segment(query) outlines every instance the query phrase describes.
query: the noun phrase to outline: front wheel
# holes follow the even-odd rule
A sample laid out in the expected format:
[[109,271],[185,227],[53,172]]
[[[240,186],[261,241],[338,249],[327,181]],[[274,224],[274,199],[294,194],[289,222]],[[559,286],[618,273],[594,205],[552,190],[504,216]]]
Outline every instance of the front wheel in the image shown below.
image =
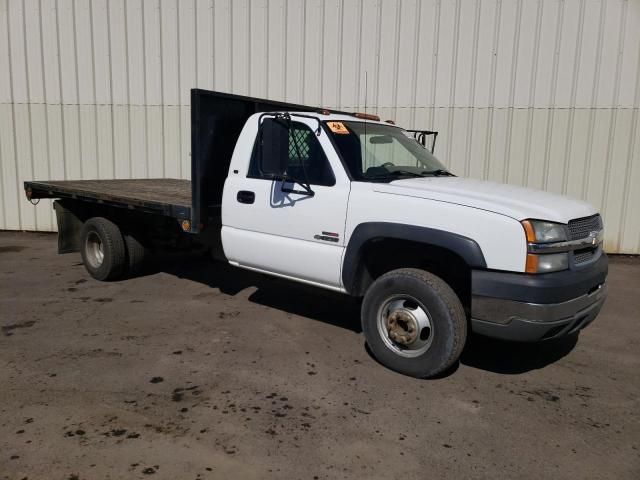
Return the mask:
[[407,268],[390,271],[383,275],[372,284],[365,295],[362,307],[362,325],[366,340],[374,356],[384,365],[391,369],[410,376],[420,378],[427,378],[435,376],[445,371],[457,361],[465,344],[467,332],[466,318],[462,304],[450,286],[440,278],[423,270]]

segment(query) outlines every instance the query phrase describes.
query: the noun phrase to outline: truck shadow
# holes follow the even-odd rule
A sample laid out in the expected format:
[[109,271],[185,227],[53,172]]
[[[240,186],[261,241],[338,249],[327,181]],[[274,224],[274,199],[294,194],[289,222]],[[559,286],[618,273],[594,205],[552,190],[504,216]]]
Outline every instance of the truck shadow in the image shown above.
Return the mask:
[[500,374],[513,375],[525,373],[534,370],[541,369],[556,362],[570,353],[577,344],[579,332],[563,338],[536,343],[528,343],[508,342],[472,334],[468,339],[466,347],[460,359],[462,365]]
[[152,274],[160,271],[197,282],[219,290],[225,294],[234,296],[249,288],[256,288],[248,297],[248,301],[264,306],[346,329],[356,333],[361,333],[360,316],[360,300],[342,294],[234,267],[225,262],[220,262],[200,258],[177,256],[168,258],[163,256],[152,263],[147,273]]
[[[180,255],[161,258],[154,261],[147,273],[152,274],[160,271],[197,282],[219,290],[225,294],[234,296],[247,289],[256,289],[247,297],[250,302],[313,320],[322,322],[357,333],[362,333],[360,321],[360,300],[341,294],[233,267],[225,262],[219,262],[204,258]],[[494,373],[508,375],[516,375],[543,368],[556,362],[570,353],[574,348],[578,340],[578,334],[555,340],[551,340],[539,343],[521,343],[502,341],[472,334],[468,337],[466,346],[458,363],[438,377],[445,378],[451,375],[462,365]]]

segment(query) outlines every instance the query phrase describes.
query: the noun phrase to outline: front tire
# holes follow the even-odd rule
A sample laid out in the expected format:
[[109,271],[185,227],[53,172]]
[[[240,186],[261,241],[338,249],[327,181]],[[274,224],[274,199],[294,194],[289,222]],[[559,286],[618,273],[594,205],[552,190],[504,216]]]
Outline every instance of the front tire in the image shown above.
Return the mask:
[[86,269],[93,278],[103,281],[119,279],[124,274],[126,263],[126,249],[122,234],[118,226],[106,218],[100,217],[93,217],[86,221],[81,231],[81,255]]
[[443,373],[457,361],[465,345],[467,333],[466,316],[461,302],[449,285],[440,278],[423,270],[408,268],[391,271],[383,275],[372,284],[365,295],[362,306],[362,326],[367,343],[376,359],[392,370],[417,378],[428,378]]

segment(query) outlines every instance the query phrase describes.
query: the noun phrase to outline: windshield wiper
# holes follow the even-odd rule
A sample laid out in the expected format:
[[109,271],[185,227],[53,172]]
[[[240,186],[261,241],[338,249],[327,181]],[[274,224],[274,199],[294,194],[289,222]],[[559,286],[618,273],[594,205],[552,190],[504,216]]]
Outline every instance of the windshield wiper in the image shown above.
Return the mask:
[[424,172],[415,172],[404,170],[393,170],[388,173],[395,176],[406,175],[414,177],[422,177]]
[[400,176],[423,177],[423,174],[404,170],[393,170],[383,174],[379,174],[366,176],[366,178],[373,179],[381,179]]
[[455,176],[455,175],[448,171],[444,169],[435,169],[437,170],[421,172],[425,175],[442,176]]
[[448,171],[443,169],[439,169],[431,171],[414,172],[400,169],[401,170],[394,170],[387,172],[389,173],[366,176],[367,179],[388,179],[396,177],[405,176],[420,178],[427,176],[456,176]]

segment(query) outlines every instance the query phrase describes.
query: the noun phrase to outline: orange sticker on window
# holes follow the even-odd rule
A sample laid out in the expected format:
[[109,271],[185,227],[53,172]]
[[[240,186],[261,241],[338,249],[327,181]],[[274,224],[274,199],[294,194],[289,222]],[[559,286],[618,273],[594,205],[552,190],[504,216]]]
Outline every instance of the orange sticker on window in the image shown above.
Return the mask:
[[338,134],[347,134],[351,133],[349,131],[342,122],[327,122],[327,124],[329,128],[333,133]]

